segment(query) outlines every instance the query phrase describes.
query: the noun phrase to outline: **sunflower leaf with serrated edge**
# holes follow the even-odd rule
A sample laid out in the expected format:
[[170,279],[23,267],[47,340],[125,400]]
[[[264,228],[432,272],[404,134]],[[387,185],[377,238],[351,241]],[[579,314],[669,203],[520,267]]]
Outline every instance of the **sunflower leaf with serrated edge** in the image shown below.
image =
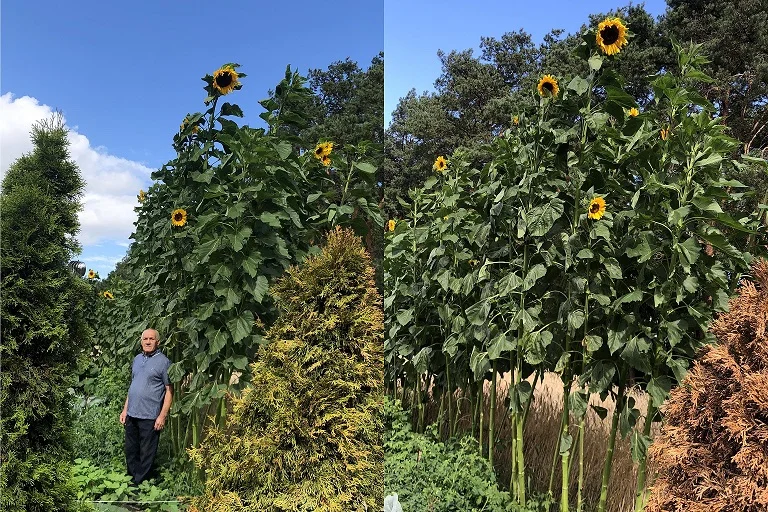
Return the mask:
[[253,322],[253,315],[251,311],[244,311],[227,322],[227,326],[229,329],[233,339],[234,343],[238,343],[251,333]]

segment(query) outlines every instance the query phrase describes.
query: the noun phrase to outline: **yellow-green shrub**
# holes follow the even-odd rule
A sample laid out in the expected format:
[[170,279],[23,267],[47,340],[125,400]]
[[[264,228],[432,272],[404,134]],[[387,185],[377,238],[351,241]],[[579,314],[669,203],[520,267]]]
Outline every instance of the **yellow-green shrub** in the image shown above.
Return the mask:
[[353,232],[337,229],[328,235],[326,246],[320,255],[310,258],[300,267],[293,267],[271,290],[281,315],[268,333],[269,344],[262,347],[252,365],[252,383],[234,403],[234,412],[227,416],[226,428],[213,429],[199,448],[190,450],[191,458],[207,473],[206,492],[193,503],[201,510],[214,511],[284,510],[289,511],[342,511],[383,509],[381,478],[383,471],[383,315],[381,299],[376,289],[370,258]]

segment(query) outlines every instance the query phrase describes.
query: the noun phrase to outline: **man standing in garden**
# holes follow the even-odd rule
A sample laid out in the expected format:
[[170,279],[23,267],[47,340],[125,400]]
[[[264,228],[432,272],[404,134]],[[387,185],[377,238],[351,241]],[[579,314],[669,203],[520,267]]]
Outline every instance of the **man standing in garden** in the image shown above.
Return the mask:
[[172,390],[168,376],[169,360],[163,353],[158,350],[159,338],[158,332],[152,328],[142,332],[141,342],[142,352],[134,358],[132,366],[132,379],[120,421],[125,427],[125,448],[127,469],[135,484],[139,484],[148,478],[156,454],[160,433],[164,428],[172,400]]

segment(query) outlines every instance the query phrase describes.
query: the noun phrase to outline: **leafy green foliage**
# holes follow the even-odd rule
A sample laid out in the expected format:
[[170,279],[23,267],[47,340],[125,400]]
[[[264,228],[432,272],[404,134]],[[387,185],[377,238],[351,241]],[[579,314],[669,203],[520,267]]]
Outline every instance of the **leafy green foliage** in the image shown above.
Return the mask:
[[764,28],[768,22],[768,13],[763,2],[759,0],[739,1],[719,1],[709,0],[697,2],[670,0],[664,26],[671,36],[681,41],[692,41],[703,45],[705,53],[710,56],[710,61],[702,70],[714,79],[700,91],[716,105],[720,116],[729,127],[733,136],[745,144],[745,153],[751,150],[764,151],[768,146],[766,101],[768,97],[768,37]]
[[199,448],[190,450],[191,457],[206,474],[206,492],[193,503],[200,510],[253,510],[274,509],[298,511],[371,510],[383,508],[380,482],[383,455],[381,414],[383,374],[382,351],[383,315],[369,256],[351,231],[338,228],[328,235],[327,243],[320,255],[312,256],[300,267],[292,267],[271,289],[281,315],[265,336],[271,342],[263,346],[251,366],[251,384],[233,404],[234,412],[227,417],[226,428],[214,428]]
[[86,394],[76,396],[74,408],[75,415],[73,423],[74,440],[73,451],[78,457],[106,464],[119,465],[124,463],[124,427],[117,421],[124,404],[129,382],[129,376],[126,372],[106,367],[99,376],[85,380],[83,388]]
[[73,509],[74,491],[69,481],[69,462],[72,448],[71,429],[72,416],[68,387],[73,384],[80,354],[90,343],[90,333],[83,319],[88,287],[68,270],[67,265],[78,249],[75,235],[79,226],[77,218],[83,186],[78,167],[69,158],[67,135],[62,116],[56,114],[52,119],[40,122],[32,128],[33,152],[23,156],[13,163],[3,181],[0,199],[0,265],[2,269],[2,331],[0,347],[3,369],[0,379],[0,427],[2,452],[0,474],[0,508],[9,511],[33,510],[46,511],[63,511]]
[[[131,483],[131,477],[119,469],[115,468],[105,469],[95,465],[87,459],[76,458],[72,467],[73,471],[73,479],[78,488],[77,498],[83,502],[92,501],[103,501],[110,502],[132,501],[141,503],[142,510],[154,512],[178,512],[181,508],[174,495],[166,489],[162,489],[149,480],[142,482],[138,487]],[[150,503],[164,501],[171,503]]]
[[[380,163],[383,159],[384,121],[384,54],[380,53],[372,59],[368,69],[362,70],[355,61],[347,60],[332,63],[327,69],[311,69],[308,74],[309,86],[313,93],[312,104],[302,111],[309,119],[309,125],[298,133],[305,147],[311,147],[316,141],[326,139],[345,145],[359,147],[364,141],[369,160]],[[371,254],[377,273],[377,286],[383,292],[383,258],[384,238],[380,223],[371,223],[364,240],[367,248]],[[373,191],[366,181],[365,193],[374,198],[377,204],[374,218],[379,218],[378,205],[384,194],[382,170],[379,164],[374,173]]]
[[479,455],[476,440],[466,437],[446,443],[439,442],[435,426],[430,426],[425,435],[412,432],[407,412],[402,410],[399,402],[386,397],[384,404],[385,429],[384,446],[385,453],[384,472],[384,486],[386,494],[396,494],[403,510],[429,510],[437,512],[458,510],[499,512],[503,511],[536,512],[548,510],[546,500],[539,501],[533,500],[524,508],[515,506],[508,492],[499,489],[494,472],[487,460]]

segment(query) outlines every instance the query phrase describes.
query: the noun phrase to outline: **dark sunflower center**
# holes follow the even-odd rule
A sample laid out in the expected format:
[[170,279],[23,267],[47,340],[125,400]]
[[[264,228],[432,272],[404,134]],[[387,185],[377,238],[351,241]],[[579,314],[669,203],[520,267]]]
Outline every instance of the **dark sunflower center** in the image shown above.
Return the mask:
[[215,80],[217,85],[222,88],[227,87],[232,83],[233,79],[232,75],[229,71],[225,71],[218,76]]
[[318,147],[317,149],[316,147],[315,154],[317,155],[321,155],[323,153],[323,149],[322,147]]
[[618,40],[619,36],[619,31],[618,27],[614,25],[610,25],[602,30],[600,34],[602,38],[605,45],[612,45]]
[[543,84],[543,88],[551,92],[555,89],[552,87],[554,87],[552,82],[546,82]]
[[174,218],[175,218],[176,221],[179,222],[183,219],[183,215],[180,213],[176,213]]
[[590,208],[590,212],[593,213],[598,213],[600,209],[600,205],[597,203],[593,203]]

